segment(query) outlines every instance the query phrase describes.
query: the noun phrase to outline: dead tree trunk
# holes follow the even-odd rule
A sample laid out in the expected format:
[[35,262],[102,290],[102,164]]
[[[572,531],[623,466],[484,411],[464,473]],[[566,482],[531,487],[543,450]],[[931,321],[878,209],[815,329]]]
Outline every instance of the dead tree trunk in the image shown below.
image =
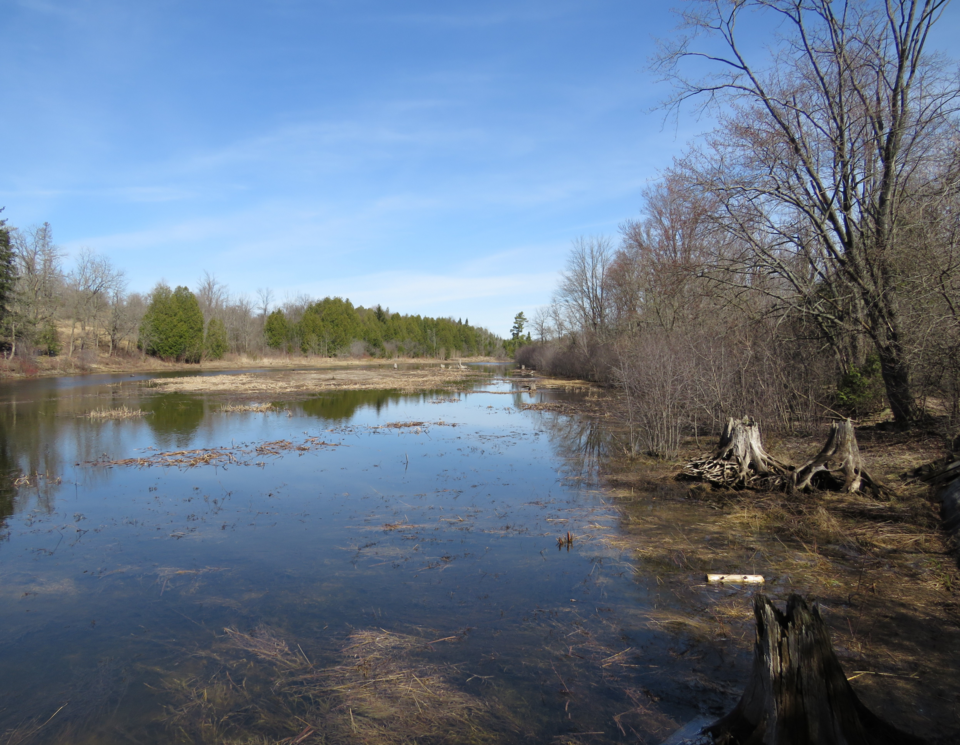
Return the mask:
[[690,462],[683,470],[684,476],[704,480],[717,486],[734,487],[774,488],[783,484],[790,467],[778,461],[768,454],[762,446],[758,424],[747,416],[741,420],[729,419],[721,435],[717,449],[710,457]]
[[751,744],[764,745],[922,745],[925,741],[901,732],[868,710],[853,691],[832,648],[828,631],[816,607],[811,607],[797,594],[789,598],[784,615],[764,595],[756,595],[754,604],[757,628],[753,669],[740,702],[730,713],[705,729],[718,745]]
[[879,496],[883,488],[864,469],[851,419],[832,423],[826,443],[815,457],[796,471],[792,481],[792,487],[799,490],[811,489],[815,476],[819,484],[839,491],[856,492],[864,485],[868,486],[875,496]]

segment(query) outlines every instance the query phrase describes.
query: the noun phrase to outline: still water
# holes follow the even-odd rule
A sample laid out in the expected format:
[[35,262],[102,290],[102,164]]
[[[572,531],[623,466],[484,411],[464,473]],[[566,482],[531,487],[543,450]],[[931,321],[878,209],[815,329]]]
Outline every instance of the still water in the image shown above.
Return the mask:
[[[388,391],[339,392],[277,405],[268,412],[224,412],[219,398],[158,392],[129,375],[17,382],[0,387],[0,742],[658,742],[688,719],[718,713],[730,702],[703,682],[728,664],[717,650],[649,622],[651,609],[668,603],[655,578],[638,571],[628,551],[605,539],[617,534],[620,516],[596,481],[606,435],[597,421],[526,407],[573,394],[523,392],[496,372],[469,391],[405,395]],[[86,414],[124,406],[146,412],[139,418],[97,421]]]

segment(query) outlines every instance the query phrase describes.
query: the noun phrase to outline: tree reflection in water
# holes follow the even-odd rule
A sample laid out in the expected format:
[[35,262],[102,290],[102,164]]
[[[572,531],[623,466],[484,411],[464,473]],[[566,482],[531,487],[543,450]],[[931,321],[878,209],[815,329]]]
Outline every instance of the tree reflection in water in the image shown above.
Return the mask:
[[565,459],[564,471],[566,478],[588,481],[595,481],[599,476],[601,459],[609,452],[610,436],[603,422],[597,419],[584,416],[572,416],[550,411],[528,412],[537,418],[538,424],[548,436],[557,453]]

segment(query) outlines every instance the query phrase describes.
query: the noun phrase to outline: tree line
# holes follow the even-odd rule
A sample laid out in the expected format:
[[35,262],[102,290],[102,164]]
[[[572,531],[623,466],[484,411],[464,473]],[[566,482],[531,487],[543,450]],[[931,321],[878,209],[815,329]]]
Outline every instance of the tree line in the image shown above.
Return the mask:
[[98,355],[137,354],[188,362],[221,358],[229,353],[256,355],[272,352],[297,355],[449,358],[503,355],[503,340],[482,327],[471,326],[468,320],[404,315],[379,306],[368,309],[337,297],[318,300],[302,295],[276,304],[271,289],[258,289],[255,300],[233,292],[207,272],[193,290],[183,286],[172,288],[161,281],[147,294],[128,291],[124,274],[107,259],[88,250],[81,251],[70,269],[65,268],[63,252],[54,244],[50,224],[19,230],[0,220],[0,347],[8,358],[62,354],[91,361]]
[[[897,425],[909,426],[936,416],[954,428],[960,421],[960,135],[957,113],[960,96],[956,64],[928,52],[924,44],[947,3],[940,0],[887,1],[755,0],[725,3],[701,1],[685,7],[678,37],[664,43],[654,65],[674,87],[666,109],[677,116],[690,105],[703,106],[715,117],[715,129],[690,145],[643,194],[642,216],[622,223],[618,242],[602,236],[576,240],[552,304],[539,310],[532,321],[536,343],[520,351],[522,361],[618,384],[625,393],[634,449],[663,454],[675,452],[682,435],[749,412],[773,428],[797,429],[826,414],[865,415],[886,407]],[[760,54],[747,35],[755,19],[779,23],[777,48]]]

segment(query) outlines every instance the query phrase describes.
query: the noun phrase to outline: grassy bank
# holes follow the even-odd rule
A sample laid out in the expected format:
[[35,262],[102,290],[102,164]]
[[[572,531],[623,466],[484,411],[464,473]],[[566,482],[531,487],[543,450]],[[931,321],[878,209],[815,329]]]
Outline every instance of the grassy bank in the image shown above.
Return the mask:
[[[688,442],[678,459],[668,462],[642,458],[613,457],[605,460],[605,481],[622,514],[617,535],[606,537],[645,570],[656,574],[660,590],[682,600],[690,613],[651,613],[650,624],[749,651],[755,639],[751,597],[759,590],[782,604],[792,592],[819,603],[844,671],[866,705],[899,727],[939,742],[954,742],[960,727],[960,580],[955,549],[942,529],[929,487],[912,473],[917,467],[942,457],[948,452],[943,439],[922,433],[896,433],[873,427],[857,432],[865,465],[891,490],[884,498],[817,491],[806,494],[724,490],[676,479],[684,463],[708,449],[713,442]],[[767,442],[769,453],[786,461],[800,462],[818,452],[823,434]],[[762,574],[763,586],[708,585],[707,573]]]

